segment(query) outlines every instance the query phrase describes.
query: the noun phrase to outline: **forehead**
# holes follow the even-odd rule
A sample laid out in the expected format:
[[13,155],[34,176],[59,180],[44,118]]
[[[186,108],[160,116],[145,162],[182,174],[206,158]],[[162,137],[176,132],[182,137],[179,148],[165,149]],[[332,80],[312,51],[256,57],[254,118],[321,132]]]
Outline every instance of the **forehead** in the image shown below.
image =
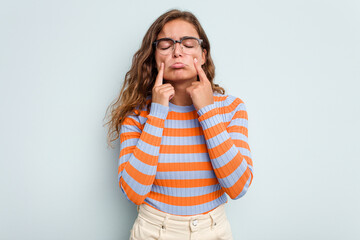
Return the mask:
[[194,26],[190,23],[186,21],[180,19],[176,19],[166,23],[158,35],[157,39],[162,38],[166,38],[164,37],[172,38],[176,40],[178,40],[182,37],[187,36],[191,36],[199,38],[199,36]]

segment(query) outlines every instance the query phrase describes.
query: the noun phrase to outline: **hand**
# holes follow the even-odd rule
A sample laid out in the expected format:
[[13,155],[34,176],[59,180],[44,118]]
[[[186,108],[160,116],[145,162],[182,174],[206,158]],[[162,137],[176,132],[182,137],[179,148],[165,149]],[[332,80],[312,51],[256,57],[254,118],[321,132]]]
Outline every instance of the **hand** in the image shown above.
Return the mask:
[[163,83],[164,63],[161,63],[160,68],[153,87],[152,92],[152,102],[158,103],[165,106],[169,106],[169,100],[175,95],[175,91],[173,86],[169,83],[167,83],[163,84]]
[[194,58],[194,63],[200,81],[194,81],[190,87],[186,88],[186,91],[190,96],[192,100],[194,107],[198,110],[206,106],[214,103],[213,92],[210,81],[208,79],[200,64],[197,60],[198,59]]

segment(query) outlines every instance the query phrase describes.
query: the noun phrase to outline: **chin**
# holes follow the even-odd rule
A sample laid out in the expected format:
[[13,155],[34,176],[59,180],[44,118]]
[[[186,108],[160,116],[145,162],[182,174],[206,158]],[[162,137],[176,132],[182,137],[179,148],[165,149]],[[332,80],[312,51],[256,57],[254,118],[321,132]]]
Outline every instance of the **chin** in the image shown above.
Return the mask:
[[168,74],[164,74],[164,79],[168,80],[169,81],[174,81],[189,80],[193,80],[195,78],[196,80],[197,74],[193,75],[195,74],[188,74],[177,72],[178,73]]

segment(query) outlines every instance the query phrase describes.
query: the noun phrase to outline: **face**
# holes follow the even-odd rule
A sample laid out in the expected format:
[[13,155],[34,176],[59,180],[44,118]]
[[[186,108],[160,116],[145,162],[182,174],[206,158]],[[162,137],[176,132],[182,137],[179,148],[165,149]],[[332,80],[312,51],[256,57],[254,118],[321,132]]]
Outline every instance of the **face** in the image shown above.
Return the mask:
[[[195,68],[193,60],[195,57],[200,61],[202,66],[205,62],[206,58],[206,50],[199,47],[192,55],[184,54],[179,43],[176,43],[173,51],[168,55],[164,55],[160,54],[156,49],[155,52],[155,58],[158,70],[160,68],[161,62],[164,62],[164,79],[170,81],[193,80],[197,80],[197,72]],[[166,23],[161,31],[157,37],[157,39],[164,38],[171,38],[175,40],[179,40],[185,36],[189,36],[199,38],[199,36],[196,30],[192,24],[186,21],[180,19],[176,19]]]

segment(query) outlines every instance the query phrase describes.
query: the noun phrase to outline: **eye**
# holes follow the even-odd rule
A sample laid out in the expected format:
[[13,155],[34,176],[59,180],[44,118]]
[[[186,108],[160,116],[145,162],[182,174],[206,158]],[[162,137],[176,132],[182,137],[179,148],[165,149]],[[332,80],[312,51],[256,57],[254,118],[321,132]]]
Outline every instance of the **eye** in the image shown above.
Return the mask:
[[197,46],[198,45],[198,41],[195,39],[184,39],[182,42],[183,46],[187,48],[193,48]]
[[170,40],[160,40],[158,43],[157,47],[162,50],[165,50],[169,48],[173,45],[173,42]]

